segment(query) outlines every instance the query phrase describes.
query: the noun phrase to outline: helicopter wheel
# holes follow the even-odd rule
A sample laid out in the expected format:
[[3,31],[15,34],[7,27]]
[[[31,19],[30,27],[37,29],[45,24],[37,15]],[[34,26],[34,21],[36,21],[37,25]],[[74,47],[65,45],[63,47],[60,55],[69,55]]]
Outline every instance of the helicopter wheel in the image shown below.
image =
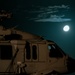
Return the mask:
[[49,74],[52,75],[60,75],[57,71],[53,71]]

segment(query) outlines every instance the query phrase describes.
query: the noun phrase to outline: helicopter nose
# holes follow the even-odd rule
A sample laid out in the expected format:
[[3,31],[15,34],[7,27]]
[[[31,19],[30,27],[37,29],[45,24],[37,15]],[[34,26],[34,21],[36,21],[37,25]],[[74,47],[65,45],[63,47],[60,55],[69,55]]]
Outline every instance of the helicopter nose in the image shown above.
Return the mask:
[[67,61],[67,65],[68,71],[69,73],[74,72],[75,72],[75,59],[74,59],[70,57],[68,57]]

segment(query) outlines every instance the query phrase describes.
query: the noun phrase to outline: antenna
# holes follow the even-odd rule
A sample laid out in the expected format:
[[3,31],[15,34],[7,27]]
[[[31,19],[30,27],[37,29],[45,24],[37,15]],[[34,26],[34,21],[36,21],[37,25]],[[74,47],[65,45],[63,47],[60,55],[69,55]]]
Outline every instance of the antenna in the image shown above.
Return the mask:
[[18,25],[15,26],[7,29],[11,29],[12,30],[18,27]]

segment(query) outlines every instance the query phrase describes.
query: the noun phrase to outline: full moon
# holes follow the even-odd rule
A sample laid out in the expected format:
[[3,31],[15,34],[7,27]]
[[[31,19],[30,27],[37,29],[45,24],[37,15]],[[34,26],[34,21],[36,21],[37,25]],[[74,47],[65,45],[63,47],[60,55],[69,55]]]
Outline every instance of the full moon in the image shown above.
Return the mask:
[[65,25],[63,28],[64,31],[67,32],[71,29],[70,28],[69,25]]

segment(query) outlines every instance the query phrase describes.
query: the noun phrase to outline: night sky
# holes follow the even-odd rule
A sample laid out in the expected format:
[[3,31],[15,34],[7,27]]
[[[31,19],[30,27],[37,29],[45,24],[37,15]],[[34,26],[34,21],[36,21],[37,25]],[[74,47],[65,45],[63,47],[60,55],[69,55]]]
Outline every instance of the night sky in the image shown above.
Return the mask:
[[[16,28],[21,30],[24,31],[39,35],[45,38],[46,39],[55,41],[62,49],[62,50],[70,56],[74,58],[75,60],[75,0],[0,0],[0,10],[5,10],[11,12],[12,12],[13,16],[12,14],[12,19],[8,20],[6,20],[1,24],[7,28],[11,28],[15,26],[16,26]],[[63,27],[66,25],[69,25],[70,27],[70,31],[66,32],[63,31]]]

